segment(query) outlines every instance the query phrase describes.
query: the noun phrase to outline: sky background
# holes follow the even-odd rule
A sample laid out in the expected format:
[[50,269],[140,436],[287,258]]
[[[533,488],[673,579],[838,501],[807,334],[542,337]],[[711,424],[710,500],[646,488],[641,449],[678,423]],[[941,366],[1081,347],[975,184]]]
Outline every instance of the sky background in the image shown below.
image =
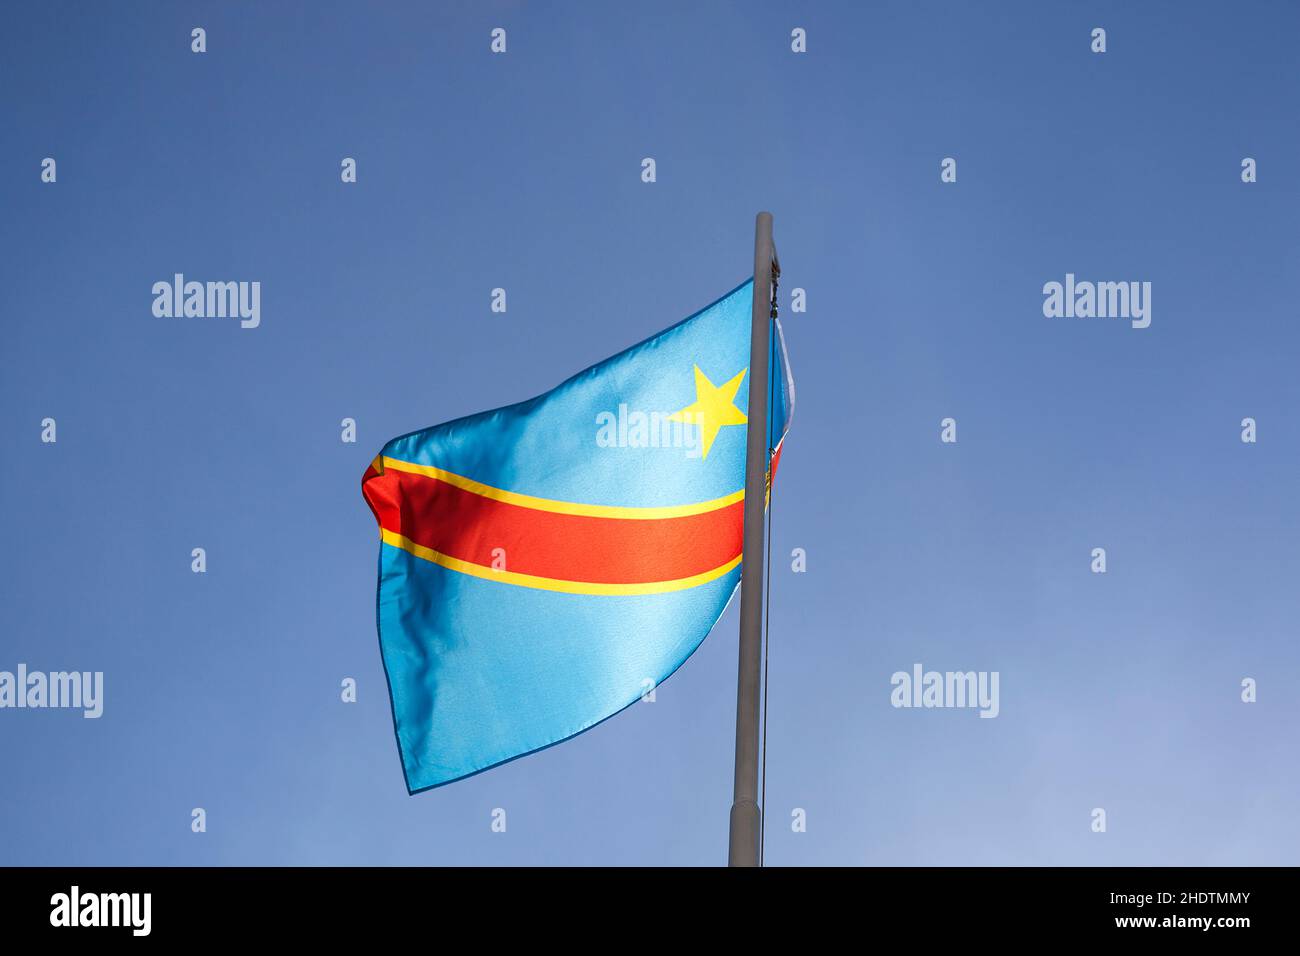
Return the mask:
[[[121,3],[12,2],[0,13],[0,315],[0,669],[104,671],[104,717],[87,721],[76,711],[0,710],[0,864],[718,864],[725,860],[733,765],[737,605],[650,704],[640,704],[567,743],[413,798],[403,784],[375,630],[376,527],[358,486],[368,460],[394,435],[530,397],[708,304],[748,276],[756,211],[774,212],[787,342],[799,397],[775,493],[766,853],[769,864],[1294,864],[1300,861],[1298,574],[1300,192],[1295,53],[1300,7],[1290,3]],[[890,675],[919,661],[928,669],[999,671],[1001,714],[891,708]],[[179,271],[191,279],[261,281],[262,323],[153,317],[151,285]],[[1070,272],[1082,279],[1151,281],[1153,322],[1044,318],[1042,286]],[[807,289],[807,313],[788,314],[791,288]],[[508,54],[489,53],[489,31],[508,30]],[[340,183],[342,157],[357,158],[358,183]],[[1107,548],[1108,574],[1090,573],[1092,548]],[[958,443],[941,444],[939,421],[957,419]],[[192,27],[207,29],[207,54],[190,53]],[[958,182],[939,182],[942,158],[957,158]],[[1258,444],[1240,442],[1244,416],[1258,420]],[[342,678],[358,680],[358,703],[340,702]],[[58,183],[39,182],[45,156],[57,158]],[[58,444],[40,442],[44,417],[58,420]],[[808,53],[790,52],[792,28],[807,29]],[[207,549],[208,573],[190,572],[193,547]],[[1258,703],[1240,701],[1242,678],[1258,680]],[[357,444],[339,441],[343,417],[357,420]],[[1258,160],[1258,183],[1240,182],[1245,156]],[[508,313],[489,310],[496,286],[508,289]],[[1107,53],[1089,52],[1095,26],[1107,29]],[[190,832],[193,807],[207,810],[207,833]],[[790,572],[793,548],[807,549],[807,573]],[[1091,832],[1092,808],[1107,810],[1107,833]],[[640,182],[645,156],[656,158],[658,182]],[[807,833],[791,832],[792,809],[807,811]]]

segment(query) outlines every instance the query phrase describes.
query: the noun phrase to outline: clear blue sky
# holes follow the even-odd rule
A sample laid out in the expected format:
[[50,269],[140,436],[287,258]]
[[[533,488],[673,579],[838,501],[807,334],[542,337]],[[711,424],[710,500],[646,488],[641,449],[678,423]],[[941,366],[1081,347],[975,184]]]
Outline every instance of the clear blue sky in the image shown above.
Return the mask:
[[[1294,43],[1300,15],[1293,3],[906,3],[114,4],[7,3],[0,38],[3,357],[0,363],[0,669],[105,671],[105,714],[97,722],[68,711],[0,710],[0,862],[91,864],[719,863],[725,859],[734,727],[736,607],[657,696],[565,744],[415,798],[403,786],[375,632],[376,526],[358,490],[365,464],[391,436],[531,396],[709,303],[749,273],[754,212],[773,210],[787,289],[805,287],[809,310],[785,321],[799,400],[776,488],[767,857],[775,864],[1286,864],[1300,857],[1296,616],[1300,600],[1300,377],[1296,376],[1300,187]],[[999,671],[1001,714],[891,708],[889,675],[918,661],[930,669]],[[261,281],[261,326],[152,316],[151,285],[179,271],[194,279]],[[1065,277],[1153,282],[1152,324],[1043,317],[1042,285]],[[507,28],[508,54],[489,54],[489,30]],[[958,444],[940,444],[939,421],[957,418]],[[1108,574],[1089,573],[1092,548],[1108,549]],[[360,701],[340,703],[339,681],[356,677]],[[208,53],[190,53],[192,27],[207,28]],[[808,30],[808,54],[790,52],[791,28]],[[356,157],[359,182],[340,183],[342,157]],[[208,573],[190,573],[191,548],[207,549]],[[191,808],[207,809],[208,833],[190,833]],[[1244,416],[1258,420],[1258,444],[1239,441]],[[358,421],[356,445],[338,440],[342,417]],[[58,419],[58,444],[40,443],[44,417]],[[1258,159],[1259,182],[1240,182],[1244,156]],[[946,156],[958,159],[958,183],[938,181]],[[1258,680],[1258,703],[1240,702],[1242,678]],[[1092,808],[1107,809],[1108,833],[1090,832]],[[45,156],[57,158],[57,184],[39,182]],[[496,286],[508,289],[508,313],[488,310]],[[790,573],[792,548],[807,549],[808,572]],[[1088,50],[1095,26],[1108,30],[1106,54]],[[657,159],[658,182],[640,182],[645,156]],[[507,833],[490,832],[495,807],[507,809]],[[807,833],[790,832],[794,807],[807,811]]]

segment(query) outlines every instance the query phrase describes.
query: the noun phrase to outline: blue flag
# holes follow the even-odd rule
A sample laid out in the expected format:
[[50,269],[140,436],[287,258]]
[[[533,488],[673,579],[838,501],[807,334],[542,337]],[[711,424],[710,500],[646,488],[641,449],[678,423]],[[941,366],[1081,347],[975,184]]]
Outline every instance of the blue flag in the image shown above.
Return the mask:
[[[571,737],[625,708],[674,672],[707,636],[740,583],[752,279],[681,323],[579,374],[539,397],[402,436],[387,443],[363,477],[363,493],[380,526],[378,626],[399,748],[410,793],[461,778]],[[773,338],[768,433],[773,474],[794,401],[779,323]]]

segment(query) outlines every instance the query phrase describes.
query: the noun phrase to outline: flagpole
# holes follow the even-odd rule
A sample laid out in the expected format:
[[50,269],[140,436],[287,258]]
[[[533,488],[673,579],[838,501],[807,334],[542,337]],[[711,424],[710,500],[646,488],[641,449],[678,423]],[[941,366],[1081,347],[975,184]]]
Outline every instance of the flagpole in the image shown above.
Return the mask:
[[768,452],[768,409],[772,266],[774,261],[773,218],[769,212],[760,212],[756,219],[747,427],[746,472],[744,508],[734,794],[730,817],[729,866],[759,866],[761,809],[758,805],[758,778],[764,519],[767,490]]

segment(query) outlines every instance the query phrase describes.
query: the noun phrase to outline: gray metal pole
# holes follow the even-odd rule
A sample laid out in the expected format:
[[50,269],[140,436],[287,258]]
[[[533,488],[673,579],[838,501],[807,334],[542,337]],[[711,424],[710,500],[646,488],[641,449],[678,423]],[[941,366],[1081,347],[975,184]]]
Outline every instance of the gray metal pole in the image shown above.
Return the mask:
[[757,802],[758,781],[764,521],[769,460],[767,442],[769,371],[771,274],[774,254],[772,233],[773,219],[769,212],[760,212],[756,220],[749,384],[738,676],[734,794],[730,817],[729,866],[759,866],[761,810]]

